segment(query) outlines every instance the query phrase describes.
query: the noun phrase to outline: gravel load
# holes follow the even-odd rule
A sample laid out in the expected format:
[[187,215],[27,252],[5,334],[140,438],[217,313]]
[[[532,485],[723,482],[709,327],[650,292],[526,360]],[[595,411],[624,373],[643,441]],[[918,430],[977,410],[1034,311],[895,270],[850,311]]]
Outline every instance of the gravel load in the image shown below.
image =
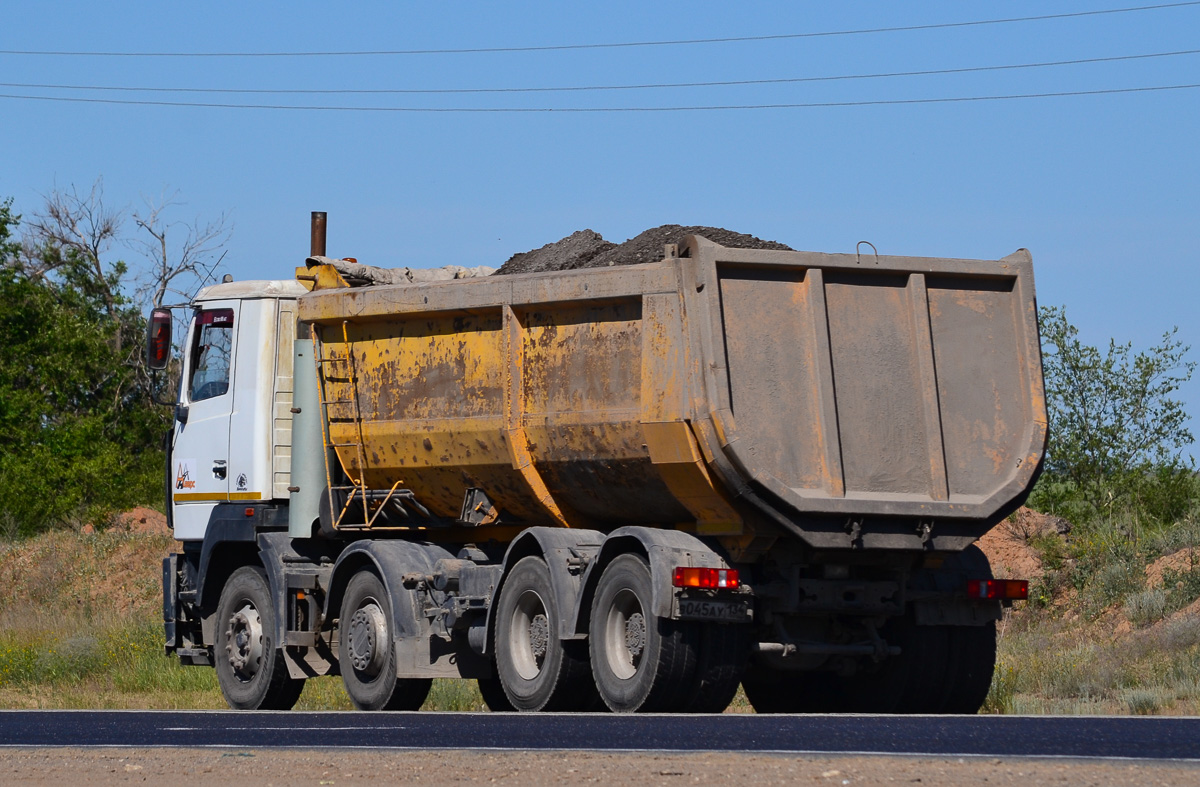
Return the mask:
[[628,265],[654,262],[663,259],[664,244],[682,244],[685,235],[699,235],[728,248],[793,250],[787,245],[722,228],[668,224],[649,229],[620,244],[614,244],[590,229],[578,231],[558,241],[530,251],[514,255],[499,268],[495,275]]

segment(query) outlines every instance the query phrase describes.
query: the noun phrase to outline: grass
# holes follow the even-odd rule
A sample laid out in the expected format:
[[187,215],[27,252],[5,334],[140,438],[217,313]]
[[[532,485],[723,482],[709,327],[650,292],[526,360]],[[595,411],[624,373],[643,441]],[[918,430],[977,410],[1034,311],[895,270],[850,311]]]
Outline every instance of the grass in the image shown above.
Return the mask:
[[[1037,536],[1029,543],[1043,560],[1045,574],[1032,583],[1030,602],[1009,613],[1001,623],[997,667],[984,712],[1079,714],[1200,714],[1200,579],[1200,566],[1193,561],[1162,571],[1163,584],[1148,587],[1145,567],[1156,559],[1200,546],[1200,528],[1194,515],[1169,527],[1138,526],[1116,518],[1076,526],[1070,537]],[[162,654],[158,571],[162,557],[175,546],[171,538],[108,531],[92,534],[59,531],[22,542],[0,543],[0,581],[7,590],[0,598],[0,708],[225,708],[212,668],[184,667]],[[471,712],[485,707],[474,681],[437,680],[423,709]],[[309,679],[297,707],[303,709],[351,709],[339,676]],[[752,712],[741,691],[729,711]]]
[[999,652],[992,686],[984,711],[993,713],[1116,714],[1200,714],[1200,610],[1194,604],[1200,597],[1200,567],[1195,560],[1161,570],[1162,583],[1149,583],[1147,567],[1164,556],[1183,556],[1200,545],[1200,512],[1194,504],[1190,513],[1177,522],[1157,523],[1119,512],[1077,523],[1069,536],[1041,534],[1026,542],[1042,561],[1044,574],[1031,583],[1030,603],[1008,613],[1000,625]]
[[[28,708],[86,708],[225,709],[213,669],[181,666],[177,660],[163,655],[161,626],[157,621],[143,620],[138,623],[94,628],[78,634],[7,632],[0,638],[0,706]],[[484,710],[485,706],[474,681],[435,680],[424,710],[462,711]],[[352,705],[338,677],[322,677],[308,680],[296,708],[310,710],[352,710]]]
[[1191,616],[1115,636],[1107,625],[1080,626],[1078,620],[1035,620],[1017,630],[1004,632],[992,689],[984,711],[995,713],[1139,713],[1200,714],[1200,619]]

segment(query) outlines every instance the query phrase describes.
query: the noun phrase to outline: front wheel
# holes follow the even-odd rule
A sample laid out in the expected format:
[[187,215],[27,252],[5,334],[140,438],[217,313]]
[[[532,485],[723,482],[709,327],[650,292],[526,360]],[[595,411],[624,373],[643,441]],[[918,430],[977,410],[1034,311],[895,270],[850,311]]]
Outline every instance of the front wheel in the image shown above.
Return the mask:
[[220,688],[229,706],[237,710],[289,710],[294,706],[304,686],[304,680],[290,678],[281,649],[275,646],[274,634],[276,625],[274,605],[265,573],[258,566],[246,566],[236,570],[225,583],[217,608],[217,627],[214,660]]
[[360,710],[417,710],[424,703],[432,684],[431,679],[398,679],[392,610],[389,597],[380,578],[368,569],[355,574],[347,586],[341,608],[339,627],[339,662],[345,688],[354,706]]

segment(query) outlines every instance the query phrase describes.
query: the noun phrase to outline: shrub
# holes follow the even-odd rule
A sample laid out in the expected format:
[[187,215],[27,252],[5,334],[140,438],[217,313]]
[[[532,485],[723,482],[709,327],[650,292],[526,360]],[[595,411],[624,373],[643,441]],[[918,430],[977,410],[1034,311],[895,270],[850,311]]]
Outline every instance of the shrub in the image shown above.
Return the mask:
[[1132,689],[1124,692],[1124,700],[1130,712],[1136,715],[1154,715],[1160,710],[1163,704],[1163,698],[1160,692],[1152,689]]
[[1167,611],[1167,593],[1160,587],[1132,594],[1128,597],[1124,606],[1124,613],[1131,623],[1137,626],[1144,626],[1156,622],[1164,617]]

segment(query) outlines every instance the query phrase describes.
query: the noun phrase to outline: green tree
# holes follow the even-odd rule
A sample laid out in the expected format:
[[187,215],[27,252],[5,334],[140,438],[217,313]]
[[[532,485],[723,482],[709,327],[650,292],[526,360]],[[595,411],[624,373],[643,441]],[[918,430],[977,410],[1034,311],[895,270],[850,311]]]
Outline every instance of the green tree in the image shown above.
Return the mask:
[[1191,377],[1197,362],[1186,360],[1190,347],[1179,340],[1176,328],[1165,333],[1158,345],[1135,353],[1131,343],[1120,344],[1110,340],[1106,351],[1083,343],[1062,307],[1043,307],[1039,313],[1050,435],[1045,472],[1034,494],[1033,504],[1086,518],[1121,508],[1164,522],[1184,514],[1195,491],[1194,464],[1183,456],[1183,450],[1194,442],[1183,402],[1174,396]]
[[8,261],[16,259],[20,251],[20,245],[12,234],[12,230],[20,223],[20,216],[12,214],[11,209],[13,201],[11,197],[0,202],[0,265],[7,265]]
[[158,502],[162,493],[162,460],[159,445],[167,415],[149,403],[139,359],[145,322],[139,311],[120,293],[124,264],[114,263],[97,279],[94,260],[76,248],[52,243],[18,245],[13,234],[21,219],[11,211],[11,198],[0,205],[0,337],[0,472],[0,525],[8,535],[26,535],[74,520],[100,522],[110,513],[139,503]]

